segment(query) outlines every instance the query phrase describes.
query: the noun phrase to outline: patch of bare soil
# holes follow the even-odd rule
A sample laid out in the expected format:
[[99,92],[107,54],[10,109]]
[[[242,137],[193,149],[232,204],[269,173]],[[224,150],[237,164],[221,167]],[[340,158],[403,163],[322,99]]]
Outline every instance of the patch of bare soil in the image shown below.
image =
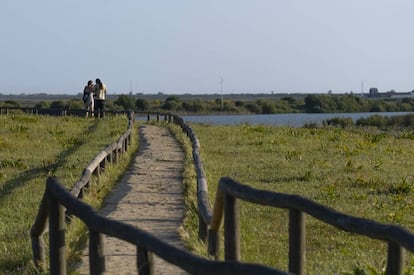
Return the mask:
[[[150,125],[140,126],[140,148],[132,165],[105,201],[105,206],[99,211],[102,215],[127,223],[145,230],[173,245],[183,248],[179,235],[178,230],[181,225],[185,209],[183,194],[182,176],[184,153],[179,143],[167,129]],[[136,257],[136,246],[104,235],[105,274],[137,274]],[[154,255],[154,274],[186,274],[184,271],[162,260]],[[82,261],[77,272],[84,274],[89,274],[88,252],[87,248],[83,253]]]

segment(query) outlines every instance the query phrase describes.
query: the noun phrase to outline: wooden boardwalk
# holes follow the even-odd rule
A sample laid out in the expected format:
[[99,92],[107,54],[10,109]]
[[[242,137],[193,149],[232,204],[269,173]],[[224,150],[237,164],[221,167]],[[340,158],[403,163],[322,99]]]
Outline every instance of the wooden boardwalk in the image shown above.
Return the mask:
[[[127,223],[145,230],[174,245],[183,248],[178,232],[184,215],[185,208],[183,196],[183,190],[182,175],[184,154],[180,145],[167,129],[149,125],[140,126],[140,149],[129,169],[110,195],[105,201],[105,207],[99,212],[105,216]],[[137,274],[136,259],[136,246],[104,235],[104,249],[106,274]],[[154,263],[154,274],[187,274],[182,270],[155,256]],[[82,262],[76,271],[82,274],[89,274],[88,250],[84,250],[82,258]]]

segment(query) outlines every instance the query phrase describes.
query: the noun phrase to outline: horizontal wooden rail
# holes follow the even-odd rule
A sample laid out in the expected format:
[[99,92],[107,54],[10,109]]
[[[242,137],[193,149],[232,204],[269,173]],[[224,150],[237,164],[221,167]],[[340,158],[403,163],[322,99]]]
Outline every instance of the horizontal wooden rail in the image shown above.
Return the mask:
[[[81,219],[87,226],[94,236],[93,243],[90,247],[96,251],[90,251],[90,267],[100,274],[105,270],[102,258],[98,256],[97,249],[100,245],[99,237],[95,233],[105,234],[128,242],[137,246],[138,254],[138,261],[137,266],[140,267],[142,263],[139,259],[148,258],[148,253],[154,253],[168,262],[177,266],[191,274],[236,274],[240,275],[249,274],[287,274],[287,273],[261,265],[257,264],[240,263],[232,261],[228,262],[212,261],[195,255],[162,241],[149,233],[133,226],[101,216],[90,206],[80,200],[62,186],[57,178],[52,178],[47,179],[45,196],[49,198],[50,207],[56,209],[53,216],[50,217],[50,234],[54,238],[49,242],[57,246],[50,249],[54,254],[50,264],[54,274],[65,274],[66,270],[64,259],[65,246],[64,235],[60,234],[63,230],[64,226],[64,219],[62,219],[62,213],[58,211],[63,206],[75,216]],[[139,274],[148,274],[152,274],[151,265],[149,269],[139,269]],[[143,270],[147,270],[148,273],[144,273]]]
[[[209,254],[217,256],[218,242],[218,238],[217,234],[222,223],[223,211],[228,215],[224,219],[233,219],[225,224],[224,232],[230,231],[229,237],[225,232],[225,238],[233,238],[238,225],[237,211],[231,209],[238,206],[233,201],[241,200],[257,204],[276,207],[280,208],[289,209],[289,236],[290,240],[289,263],[289,271],[298,274],[304,274],[304,248],[305,244],[304,237],[304,218],[302,213],[305,213],[319,220],[336,227],[345,231],[388,242],[388,257],[386,274],[402,274],[403,270],[403,252],[402,247],[414,253],[414,234],[401,226],[390,224],[384,224],[371,220],[347,215],[303,197],[296,195],[292,195],[256,189],[237,182],[230,178],[224,177],[219,181],[210,229],[209,246]],[[229,247],[225,248],[226,258],[233,258],[238,261],[240,240],[233,240],[232,242],[224,241]]]
[[209,226],[211,222],[212,216],[212,211],[210,205],[208,194],[208,185],[207,178],[205,174],[200,154],[200,143],[195,133],[190,125],[186,124],[182,118],[178,115],[174,115],[174,123],[180,126],[189,138],[191,142],[192,146],[192,153],[196,172],[197,178],[197,200],[199,220],[199,239],[203,241],[207,241]]
[[[125,153],[128,150],[131,143],[131,136],[133,127],[134,115],[129,113],[128,127],[125,133],[113,144],[109,145],[92,160],[84,170],[80,179],[76,181],[71,190],[71,192],[75,197],[82,198],[84,189],[89,187],[89,184],[92,179],[92,176],[96,175],[99,179],[100,174],[104,170],[107,163],[116,163],[120,155]],[[36,218],[31,228],[30,233],[32,245],[32,250],[34,263],[37,269],[44,270],[46,261],[45,256],[45,243],[43,239],[43,235],[46,231],[48,222],[49,212],[47,205],[48,198],[44,194],[42,198]]]
[[[82,109],[78,109],[56,108],[46,108],[26,107],[0,107],[0,115],[7,115],[14,112],[15,111],[19,111],[30,114],[42,115],[61,116],[84,116],[87,112],[86,110]],[[105,111],[106,114],[121,114],[123,115],[133,113],[130,111],[116,111],[108,110],[110,111]]]
[[211,222],[212,215],[212,211],[210,205],[208,194],[208,185],[207,178],[205,174],[200,154],[200,143],[196,135],[191,126],[185,123],[183,118],[178,115],[169,112],[165,113],[155,112],[141,112],[141,114],[146,114],[148,122],[155,114],[157,122],[160,122],[160,117],[164,116],[164,121],[172,122],[179,126],[189,139],[192,145],[192,154],[194,162],[197,178],[197,202],[199,221],[199,232],[198,230],[199,239],[205,242],[207,242],[209,226]]

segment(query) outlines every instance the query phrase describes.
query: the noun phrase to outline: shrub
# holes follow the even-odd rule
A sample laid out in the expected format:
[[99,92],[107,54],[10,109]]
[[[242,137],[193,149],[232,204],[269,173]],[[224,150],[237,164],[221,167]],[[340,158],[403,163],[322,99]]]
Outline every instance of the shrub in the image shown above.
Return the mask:
[[138,98],[135,103],[135,105],[138,111],[145,111],[149,109],[150,105],[150,104],[147,99]]
[[324,120],[323,123],[325,125],[335,126],[339,126],[343,128],[344,128],[347,126],[353,125],[354,123],[352,119],[353,118],[347,118],[337,117],[333,117],[335,118]]
[[251,112],[257,114],[262,113],[262,110],[260,106],[254,103],[249,103],[245,105],[245,109],[246,109]]

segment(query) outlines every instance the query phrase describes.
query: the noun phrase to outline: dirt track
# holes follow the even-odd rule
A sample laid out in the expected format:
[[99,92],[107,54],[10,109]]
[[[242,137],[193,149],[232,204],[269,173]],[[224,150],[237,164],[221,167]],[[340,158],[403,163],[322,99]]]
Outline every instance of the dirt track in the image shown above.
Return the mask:
[[[106,199],[104,208],[99,212],[103,215],[130,224],[143,229],[176,246],[183,247],[177,231],[181,224],[185,209],[183,197],[182,175],[184,154],[180,145],[170,133],[164,128],[148,125],[140,126],[140,149],[133,163],[122,179],[116,186],[110,196]],[[104,236],[104,249],[106,274],[137,274],[136,261],[136,247],[116,239]],[[170,265],[156,256],[154,260],[155,274],[187,274],[174,266]],[[82,263],[77,271],[83,274],[89,274],[88,255],[86,249],[82,258]]]

